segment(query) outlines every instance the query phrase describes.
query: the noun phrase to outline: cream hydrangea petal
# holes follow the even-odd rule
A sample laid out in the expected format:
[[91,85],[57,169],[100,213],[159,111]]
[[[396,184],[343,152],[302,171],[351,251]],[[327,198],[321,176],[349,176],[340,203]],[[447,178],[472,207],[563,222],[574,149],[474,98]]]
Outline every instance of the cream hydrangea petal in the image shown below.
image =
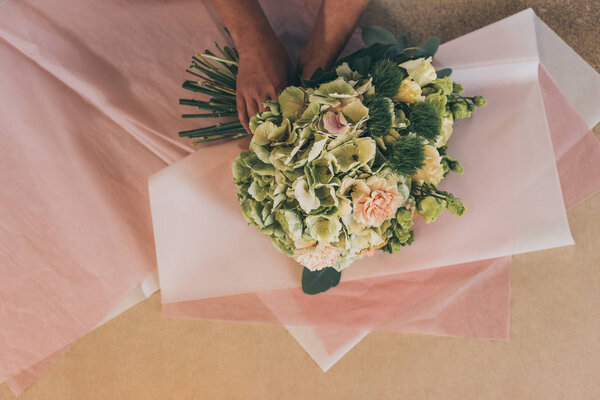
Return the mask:
[[304,177],[299,177],[294,183],[292,187],[295,198],[297,199],[301,207],[304,212],[308,213],[313,210],[319,208],[320,204],[320,200],[309,186],[308,183]]

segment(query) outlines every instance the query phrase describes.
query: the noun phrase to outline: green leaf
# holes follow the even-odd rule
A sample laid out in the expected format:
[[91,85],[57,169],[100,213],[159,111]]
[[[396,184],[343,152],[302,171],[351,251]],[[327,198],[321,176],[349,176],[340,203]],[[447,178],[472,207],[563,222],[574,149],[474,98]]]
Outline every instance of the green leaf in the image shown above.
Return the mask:
[[408,40],[406,35],[402,34],[397,37],[397,43],[399,47],[401,47],[400,51],[401,50],[404,50],[404,48],[408,47]]
[[376,43],[380,43],[394,45],[397,43],[395,36],[390,32],[384,28],[375,25],[366,27],[362,30],[362,39],[366,46],[370,46]]
[[422,57],[432,57],[436,53],[440,43],[439,39],[436,37],[430,37],[420,46],[415,50],[415,57],[419,58]]
[[452,71],[452,69],[450,68],[447,68],[443,69],[436,71],[437,77],[440,78],[448,77],[451,75]]
[[318,67],[311,76],[308,80],[301,78],[302,83],[308,88],[313,88],[318,86],[323,83],[333,80],[337,77],[335,70],[331,71],[326,71],[319,67]]
[[327,291],[329,289],[338,285],[342,273],[331,267],[327,267],[318,271],[310,271],[308,268],[304,267],[302,277],[302,289],[304,293],[312,295]]
[[353,60],[366,56],[370,57],[372,61],[376,61],[385,56],[386,52],[395,44],[386,43],[388,44],[376,43],[368,47],[363,48],[337,61],[334,66],[340,65],[344,62],[351,64]]
[[356,71],[361,75],[365,77],[368,76],[369,71],[371,64],[371,58],[369,55],[365,55],[365,56],[351,60],[349,64],[349,65],[351,69]]

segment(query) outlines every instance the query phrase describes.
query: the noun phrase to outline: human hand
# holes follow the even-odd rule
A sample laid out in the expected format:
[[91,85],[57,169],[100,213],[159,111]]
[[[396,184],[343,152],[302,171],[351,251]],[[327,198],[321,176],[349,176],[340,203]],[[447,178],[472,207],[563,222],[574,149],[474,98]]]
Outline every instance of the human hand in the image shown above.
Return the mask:
[[236,93],[237,110],[240,121],[246,130],[250,133],[248,125],[250,118],[260,111],[265,111],[261,104],[269,99],[276,100],[283,89],[287,86],[293,75],[294,71],[290,59],[281,42],[274,35],[266,39],[244,47],[239,47],[239,62]]

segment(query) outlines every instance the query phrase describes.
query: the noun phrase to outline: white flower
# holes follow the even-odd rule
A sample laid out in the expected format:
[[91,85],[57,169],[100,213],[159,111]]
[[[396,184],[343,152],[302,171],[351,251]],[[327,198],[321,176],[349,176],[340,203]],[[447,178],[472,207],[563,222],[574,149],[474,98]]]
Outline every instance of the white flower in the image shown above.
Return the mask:
[[418,182],[424,182],[430,184],[437,185],[443,177],[443,168],[441,164],[442,159],[436,148],[432,146],[426,145],[424,148],[425,157],[424,166],[411,178]]
[[394,97],[395,100],[406,103],[410,104],[414,103],[418,101],[422,93],[421,88],[418,83],[417,83],[410,78],[407,78],[402,81],[397,93]]
[[438,77],[434,68],[431,64],[431,57],[427,58],[421,58],[414,60],[410,60],[398,65],[406,69],[410,77],[422,87],[430,83]]

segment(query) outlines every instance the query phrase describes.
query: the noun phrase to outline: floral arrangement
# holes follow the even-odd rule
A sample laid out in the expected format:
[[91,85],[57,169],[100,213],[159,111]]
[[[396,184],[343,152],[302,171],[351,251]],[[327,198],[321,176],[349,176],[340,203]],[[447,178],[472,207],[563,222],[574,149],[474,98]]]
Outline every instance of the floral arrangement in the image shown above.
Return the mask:
[[[373,254],[378,249],[393,254],[414,241],[413,221],[419,214],[428,223],[434,222],[444,209],[460,217],[467,210],[461,200],[450,193],[439,189],[438,184],[449,172],[463,173],[463,167],[446,153],[456,118],[468,118],[475,109],[487,104],[482,96],[466,97],[461,95],[463,86],[449,78],[450,69],[436,71],[430,62],[439,44],[438,38],[430,38],[420,47],[407,47],[405,35],[396,38],[381,27],[370,27],[362,30],[366,47],[338,61],[330,71],[317,70],[302,86],[288,86],[276,100],[265,102],[267,110],[252,117],[250,123],[252,138],[248,150],[241,152],[233,164],[233,177],[244,217],[262,233],[268,235],[277,249],[296,260],[303,267],[302,288],[308,294],[318,293],[338,284],[342,270],[359,258]],[[183,87],[211,96],[209,101],[181,100],[181,104],[192,105],[210,112],[203,114],[190,114],[183,117],[235,117],[235,81],[237,69],[237,54],[235,49],[217,47],[220,57],[208,51],[193,58],[191,68],[199,80],[185,82]],[[238,120],[179,133],[183,136],[199,138],[197,143],[237,138],[246,135]]]

